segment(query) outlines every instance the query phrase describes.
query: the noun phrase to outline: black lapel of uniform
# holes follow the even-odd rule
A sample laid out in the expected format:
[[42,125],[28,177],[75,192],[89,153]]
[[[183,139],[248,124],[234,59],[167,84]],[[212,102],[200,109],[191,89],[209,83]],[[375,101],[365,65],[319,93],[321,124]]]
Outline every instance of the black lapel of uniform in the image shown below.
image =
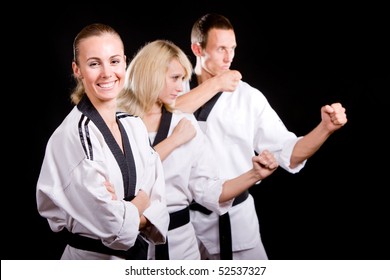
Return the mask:
[[104,137],[107,144],[114,156],[121,170],[122,175],[124,184],[125,197],[124,199],[129,201],[133,198],[135,194],[136,176],[136,172],[134,159],[130,143],[125,130],[123,126],[119,120],[117,120],[119,127],[121,131],[122,139],[124,146],[124,153],[123,153],[112,134],[108,127],[98,112],[92,104],[86,95],[84,96],[77,106],[80,111],[90,119],[91,119],[101,132]]
[[206,121],[208,116],[211,111],[213,107],[216,103],[219,97],[221,96],[222,92],[220,92],[215,95],[207,102],[194,113],[194,114],[198,121]]
[[[215,95],[207,102],[197,110],[194,113],[194,115],[198,121],[206,121],[208,116],[212,109],[215,104],[220,96],[221,96],[222,92],[220,92]],[[190,87],[191,89],[197,86],[197,78],[195,74],[193,74],[190,83]]]
[[167,138],[169,130],[172,117],[172,113],[168,111],[167,110],[163,105],[162,107],[162,115],[160,125],[157,132],[155,139],[152,145],[153,147],[159,143],[166,138]]

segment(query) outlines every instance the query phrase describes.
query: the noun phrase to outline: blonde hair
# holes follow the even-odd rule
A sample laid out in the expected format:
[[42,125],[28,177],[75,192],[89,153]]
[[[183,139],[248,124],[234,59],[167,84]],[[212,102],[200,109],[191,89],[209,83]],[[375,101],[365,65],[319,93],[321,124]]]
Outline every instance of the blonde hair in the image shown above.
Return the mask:
[[170,62],[175,58],[184,67],[185,71],[184,80],[190,80],[192,73],[192,65],[189,59],[186,55],[180,48],[170,41],[166,40],[155,40],[144,45],[136,54],[128,66],[126,73],[126,79],[124,87],[118,97],[118,108],[133,115],[142,116],[147,113],[158,100],[158,96],[165,86],[166,73]]

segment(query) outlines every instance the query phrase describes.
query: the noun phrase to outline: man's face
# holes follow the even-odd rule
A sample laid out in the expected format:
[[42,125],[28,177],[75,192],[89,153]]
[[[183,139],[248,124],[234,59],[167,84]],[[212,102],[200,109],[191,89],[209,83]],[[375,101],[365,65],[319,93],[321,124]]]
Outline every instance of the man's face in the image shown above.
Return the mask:
[[207,45],[202,51],[201,60],[202,67],[213,76],[229,70],[235,54],[235,49],[237,45],[234,30],[214,29],[209,30]]

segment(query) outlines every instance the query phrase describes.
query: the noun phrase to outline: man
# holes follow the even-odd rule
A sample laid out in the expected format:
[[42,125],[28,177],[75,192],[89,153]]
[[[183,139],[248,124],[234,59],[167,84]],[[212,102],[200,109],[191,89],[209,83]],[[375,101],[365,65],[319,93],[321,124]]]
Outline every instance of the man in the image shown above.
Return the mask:
[[[239,175],[251,166],[250,157],[255,154],[267,149],[273,153],[279,162],[279,166],[291,173],[297,173],[304,167],[306,160],[316,152],[332,133],[342,127],[347,121],[344,107],[339,103],[322,106],[321,111],[321,121],[311,132],[304,136],[298,137],[292,132],[288,131],[279,117],[262,93],[245,82],[240,80],[234,92],[225,92],[217,93],[212,97],[209,92],[194,91],[181,95],[176,102],[176,107],[183,111],[194,112],[214,151],[221,169],[221,175],[226,178],[231,178]],[[261,240],[260,230],[253,197],[246,192],[237,201],[228,213],[228,217],[221,217],[214,213],[207,213],[195,204],[194,209],[191,213],[191,218],[201,245],[204,250],[203,259],[268,259],[267,255]],[[241,78],[239,73],[229,69],[235,55],[236,41],[234,28],[226,17],[216,14],[205,14],[194,23],[191,34],[191,48],[196,58],[195,72],[196,76],[191,80],[201,84],[214,77],[226,72],[231,72]],[[205,99],[209,100],[206,104]]]

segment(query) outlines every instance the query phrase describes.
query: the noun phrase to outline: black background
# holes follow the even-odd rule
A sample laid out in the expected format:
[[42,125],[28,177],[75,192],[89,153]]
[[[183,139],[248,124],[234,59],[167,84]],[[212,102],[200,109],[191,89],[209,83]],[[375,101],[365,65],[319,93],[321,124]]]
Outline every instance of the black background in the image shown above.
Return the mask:
[[388,17],[383,7],[374,4],[321,6],[276,5],[272,8],[260,2],[251,4],[241,1],[231,4],[226,1],[210,1],[206,5],[198,1],[191,3],[175,2],[145,3],[123,3],[109,2],[81,7],[79,3],[70,2],[63,4],[56,2],[51,6],[35,4],[11,11],[11,19],[4,23],[3,39],[5,66],[3,70],[3,83],[14,80],[7,94],[11,101],[2,105],[12,111],[3,117],[12,132],[2,134],[16,152],[4,151],[13,158],[6,162],[6,168],[2,217],[3,226],[2,259],[59,259],[64,245],[50,230],[46,221],[36,211],[35,190],[46,143],[51,134],[71,109],[69,94],[74,85],[71,75],[72,45],[74,37],[81,28],[93,22],[103,22],[111,25],[121,34],[129,60],[144,43],[157,39],[169,39],[181,47],[194,62],[190,47],[190,30],[194,21],[205,12],[216,12],[226,15],[232,22],[235,28],[238,46],[232,68],[241,71],[244,80],[263,92],[289,129],[299,135],[305,135],[320,122],[320,106],[340,101],[347,110],[348,122],[342,129],[333,134],[299,174],[292,175],[280,168],[251,192],[255,197],[263,241],[270,259],[302,260],[375,259],[390,259],[388,222],[389,218],[388,185],[385,169],[388,157],[386,103],[389,92],[389,28]]

